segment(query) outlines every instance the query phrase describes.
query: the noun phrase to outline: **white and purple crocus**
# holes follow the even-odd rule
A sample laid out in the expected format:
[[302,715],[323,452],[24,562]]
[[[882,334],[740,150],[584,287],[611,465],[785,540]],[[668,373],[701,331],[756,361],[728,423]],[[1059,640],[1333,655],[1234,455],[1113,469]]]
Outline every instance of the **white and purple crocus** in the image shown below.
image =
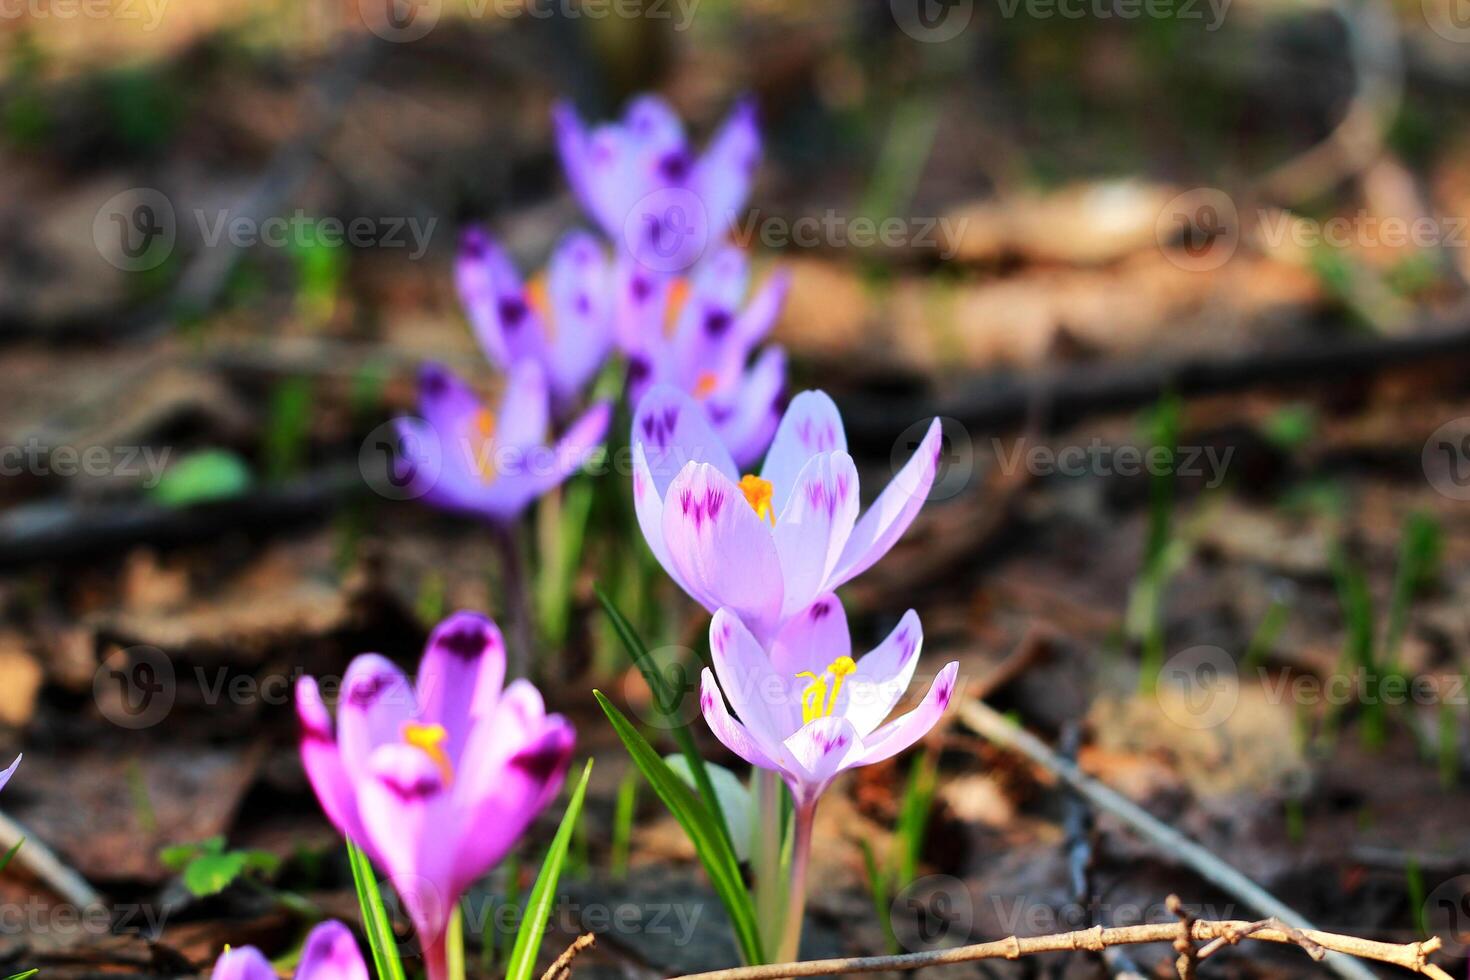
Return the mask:
[[3,788],[8,782],[18,767],[23,757],[19,755],[7,768],[0,772],[0,788]]
[[[751,765],[778,772],[787,783],[798,811],[813,806],[832,780],[845,770],[886,760],[913,745],[939,721],[953,696],[958,664],[952,661],[941,670],[918,706],[891,722],[883,723],[909,687],[917,666],[923,638],[918,615],[910,609],[880,646],[854,660],[845,610],[835,595],[824,595],[784,626],[767,652],[733,612],[721,608],[709,627],[714,671],[703,670],[700,705],[707,724],[724,745]],[[735,719],[725,705],[726,697],[740,720]]]
[[[368,971],[355,940],[348,928],[340,921],[328,920],[313,928],[306,939],[294,980],[370,980]],[[279,980],[276,970],[258,948],[250,945],[237,948],[227,948],[216,961],[211,974],[211,980]]]
[[941,425],[936,418],[910,459],[860,518],[858,476],[837,409],[826,393],[811,390],[795,396],[781,420],[759,475],[741,475],[731,455],[691,396],[670,386],[656,386],[639,403],[632,430],[635,507],[640,526],[654,556],[682,589],[712,613],[723,608],[740,619],[763,647],[768,647],[788,621],[806,611],[814,601],[866,570],[886,554],[914,519],[933,485],[941,446]]
[[612,347],[614,332],[614,269],[598,242],[586,232],[575,231],[564,237],[551,254],[545,273],[526,285],[503,247],[480,228],[470,228],[463,234],[455,270],[456,287],[473,332],[489,362],[507,373],[523,360],[534,360],[542,366],[558,415],[578,402],[582,390],[602,366]]
[[[746,200],[761,154],[761,141],[754,103],[747,98],[736,106],[700,156],[691,149],[679,117],[666,102],[654,95],[642,95],[630,102],[621,121],[588,128],[570,104],[560,103],[553,112],[557,145],[570,186],[582,205],[610,238],[653,274],[672,271],[661,258],[688,253],[689,261],[680,261],[679,268],[690,268],[705,250],[716,248],[725,240]],[[688,242],[693,210],[698,210],[698,242]]]
[[498,410],[487,408],[467,385],[442,365],[428,364],[422,369],[419,382],[419,416],[397,419],[401,450],[395,459],[396,479],[430,504],[483,518],[507,527],[537,498],[560,484],[585,464],[602,442],[612,412],[609,403],[598,403],[569,425],[558,443],[547,445],[552,422],[551,389],[541,362],[525,358],[512,365]]
[[629,400],[634,406],[656,385],[667,384],[690,395],[700,405],[737,466],[749,466],[768,448],[779,420],[786,370],[785,354],[779,346],[769,346],[750,364],[753,351],[774,325],[791,282],[788,273],[775,272],[749,298],[749,264],[741,251],[727,246],[702,266],[688,283],[678,279],[658,285],[665,299],[651,307],[650,322],[634,324],[629,359]]
[[415,684],[381,654],[363,654],[352,661],[343,679],[335,726],[313,677],[302,677],[296,691],[304,767],[328,819],[389,875],[419,934],[430,980],[445,978],[444,936],[451,912],[469,884],[503,858],[562,785],[574,746],[574,729],[562,715],[547,715],[540,692],[525,679],[505,686],[506,656],[499,628],[485,616],[461,611],[442,622],[429,637]]

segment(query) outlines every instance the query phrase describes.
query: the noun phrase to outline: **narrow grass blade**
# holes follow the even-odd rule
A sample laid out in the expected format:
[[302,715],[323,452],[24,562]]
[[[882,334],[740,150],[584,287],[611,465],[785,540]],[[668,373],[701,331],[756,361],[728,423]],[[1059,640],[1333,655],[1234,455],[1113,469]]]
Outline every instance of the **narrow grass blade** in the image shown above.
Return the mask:
[[25,842],[26,837],[21,837],[4,855],[0,860],[0,872],[4,871],[21,847]]
[[579,819],[593,762],[589,759],[568,804],[537,878],[528,897],[524,916],[507,964],[506,980],[529,980],[533,973],[536,957],[545,931],[556,889],[574,829]]
[[600,586],[596,585],[594,589],[619,637],[653,693],[655,705],[665,716],[676,742],[689,765],[700,797],[706,801],[727,844],[733,849],[733,839],[703,759],[699,752],[687,723],[679,721],[676,712],[681,698],[696,695],[690,690],[676,692],[655,664],[635,629]]
[[356,845],[348,841],[348,851],[363,922],[379,980],[405,980],[405,975],[389,923],[387,914],[370,861]]
[[[756,964],[765,962],[754,910],[728,836],[719,825],[717,817],[666,763],[619,710],[598,690],[594,695],[638,767],[693,843],[714,888],[729,914],[740,951],[747,963]],[[715,799],[712,789],[707,799]]]
[[9,976],[6,980],[27,980],[39,973],[39,968],[33,968],[29,970]]
[[865,838],[858,841],[864,861],[864,865],[875,914],[884,931],[886,948],[890,954],[897,955],[902,951],[892,926],[888,883],[880,869],[871,845]]

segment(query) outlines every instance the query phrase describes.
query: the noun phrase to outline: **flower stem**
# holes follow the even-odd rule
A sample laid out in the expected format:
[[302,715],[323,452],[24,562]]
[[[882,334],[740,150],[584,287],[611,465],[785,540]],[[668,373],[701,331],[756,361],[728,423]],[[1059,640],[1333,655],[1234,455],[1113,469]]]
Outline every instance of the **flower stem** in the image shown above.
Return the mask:
[[530,678],[533,647],[530,609],[528,603],[524,561],[515,525],[508,523],[494,525],[494,533],[501,553],[502,585],[505,593],[503,607],[509,620],[510,638],[508,654],[509,675]]
[[793,814],[793,827],[794,839],[789,880],[790,890],[786,911],[786,922],[781,945],[777,953],[777,962],[795,961],[798,957],[807,893],[806,882],[814,821],[817,803],[813,801],[798,804]]
[[754,788],[759,808],[759,830],[755,841],[756,905],[762,942],[768,954],[773,953],[782,936],[786,898],[786,883],[781,873],[782,834],[778,832],[782,821],[782,783],[780,775],[772,770],[756,769],[754,773]]
[[445,958],[447,962],[448,980],[466,980],[463,932],[463,919],[460,904],[456,902],[451,913],[445,937]]

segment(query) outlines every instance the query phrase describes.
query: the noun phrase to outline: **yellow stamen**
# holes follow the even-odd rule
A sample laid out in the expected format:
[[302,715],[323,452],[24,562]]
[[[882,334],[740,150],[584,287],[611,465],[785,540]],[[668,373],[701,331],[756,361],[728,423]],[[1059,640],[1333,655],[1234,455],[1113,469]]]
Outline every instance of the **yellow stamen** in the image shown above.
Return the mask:
[[773,527],[777,524],[772,504],[773,496],[773,487],[771,482],[752,474],[746,474],[741,479],[739,487],[759,518],[768,519]]
[[497,428],[497,417],[489,408],[482,408],[472,417],[469,451],[471,455],[471,463],[483,482],[488,485],[494,482],[498,475],[493,465],[494,455],[491,445]]
[[709,397],[715,390],[718,384],[718,378],[715,372],[706,372],[701,374],[696,383],[693,394],[696,399],[703,400]]
[[664,332],[666,337],[672,337],[675,332],[679,318],[690,294],[690,283],[685,277],[678,277],[670,284],[665,312]]
[[[850,656],[839,656],[829,666],[821,677],[808,671],[796,674],[798,678],[812,678],[802,693],[802,710],[803,724],[807,724],[819,718],[831,716],[834,711],[843,681],[856,670],[856,662]],[[827,679],[828,674],[833,680],[829,686]]]
[[551,311],[547,271],[542,270],[527,283],[524,290],[524,297],[528,306],[537,313],[546,330],[548,340],[555,339],[555,322]]
[[442,725],[408,722],[403,725],[402,733],[404,742],[424,752],[438,766],[446,786],[453,781],[453,766],[443,745],[447,740],[447,733]]

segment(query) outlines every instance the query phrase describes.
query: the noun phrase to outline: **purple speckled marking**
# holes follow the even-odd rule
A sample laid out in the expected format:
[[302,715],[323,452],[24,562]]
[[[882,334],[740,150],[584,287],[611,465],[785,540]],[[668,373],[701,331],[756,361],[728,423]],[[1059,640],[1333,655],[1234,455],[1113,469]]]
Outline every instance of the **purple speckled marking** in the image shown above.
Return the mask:
[[664,407],[661,411],[656,409],[650,412],[643,418],[642,427],[646,439],[660,449],[665,449],[671,440],[679,420],[680,408],[677,404],[671,404]]
[[729,311],[721,308],[706,309],[703,324],[706,334],[713,338],[717,338],[725,334],[733,324],[733,319]]
[[445,372],[436,368],[432,368],[425,371],[422,378],[422,387],[425,394],[434,397],[440,397],[447,393],[449,386],[449,381]]
[[574,306],[577,313],[584,317],[590,314],[591,308],[591,302],[589,296],[585,293],[578,293],[575,299]]
[[517,329],[525,319],[529,311],[527,304],[523,299],[517,296],[503,296],[498,303],[498,310],[500,318],[507,329]]
[[389,674],[377,674],[357,681],[348,694],[348,701],[356,707],[363,709],[370,707],[387,689],[394,679]]
[[681,511],[685,518],[694,525],[696,531],[702,529],[706,521],[712,522],[716,520],[726,501],[726,495],[722,488],[711,485],[706,485],[702,494],[697,494],[693,487],[685,487],[680,494]]
[[561,763],[565,753],[561,745],[545,740],[541,745],[515,756],[511,761],[511,765],[531,777],[534,781],[543,782],[549,780]]
[[648,300],[653,290],[653,285],[649,280],[641,276],[635,276],[630,283],[630,289],[634,303],[641,304]]
[[336,742],[333,733],[329,728],[324,728],[305,719],[301,719],[301,737],[302,741],[322,743],[330,745]]
[[409,782],[403,782],[393,778],[386,777],[382,779],[383,784],[397,797],[404,802],[410,802],[424,799],[438,794],[443,788],[441,781],[435,775],[423,774]]
[[814,622],[820,621],[826,618],[831,612],[831,604],[825,600],[821,600],[816,602],[810,607],[809,614],[810,619]]
[[471,660],[480,656],[491,644],[491,635],[481,626],[473,626],[459,629],[443,637],[439,642],[449,652],[461,660]]
[[658,169],[661,176],[668,181],[674,183],[681,183],[686,180],[692,169],[693,162],[687,150],[683,149],[678,149],[665,154],[658,163]]
[[912,635],[907,627],[903,627],[899,632],[896,638],[898,644],[901,652],[901,662],[906,662],[914,653],[917,645],[916,638]]
[[487,251],[488,245],[484,234],[477,229],[470,229],[463,234],[461,240],[461,252],[464,257],[477,260],[484,258]]

